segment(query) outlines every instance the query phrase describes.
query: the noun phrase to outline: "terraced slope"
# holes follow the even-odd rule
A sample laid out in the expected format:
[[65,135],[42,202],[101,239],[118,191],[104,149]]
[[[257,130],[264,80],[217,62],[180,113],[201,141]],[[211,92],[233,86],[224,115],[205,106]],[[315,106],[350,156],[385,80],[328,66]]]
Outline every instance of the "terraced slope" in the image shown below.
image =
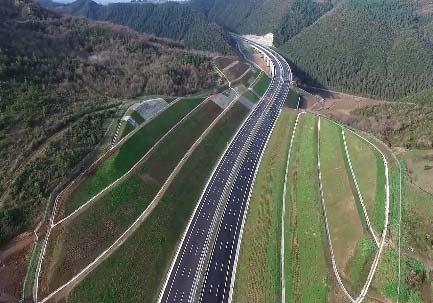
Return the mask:
[[174,104],[149,123],[142,128],[119,148],[120,149],[106,160],[94,171],[74,190],[65,206],[64,215],[67,216],[87,201],[129,170],[136,162],[140,160],[155,143],[184,117],[203,101],[203,98],[195,98],[193,99],[184,99]]
[[221,112],[221,108],[211,101],[208,101],[196,111],[167,136],[163,141],[137,169],[132,175],[104,195],[88,209],[68,223],[59,230],[60,236],[56,239],[52,238],[49,253],[46,260],[48,268],[47,288],[52,291],[64,284],[93,260],[122,234],[144,210],[156,195],[167,178],[187,151],[209,125]]
[[236,104],[215,127],[193,153],[163,197],[161,202],[150,216],[124,245],[84,280],[69,296],[68,302],[81,302],[85,301],[98,302],[131,302],[155,302],[156,298],[164,280],[164,276],[175,253],[176,246],[205,184],[226,143],[231,137],[248,112],[241,104]]

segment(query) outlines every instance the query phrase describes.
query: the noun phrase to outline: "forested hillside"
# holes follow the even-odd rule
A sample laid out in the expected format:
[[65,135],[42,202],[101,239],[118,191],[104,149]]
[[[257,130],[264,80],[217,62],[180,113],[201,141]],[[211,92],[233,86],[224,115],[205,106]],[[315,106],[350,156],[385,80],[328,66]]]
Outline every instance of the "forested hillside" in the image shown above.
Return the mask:
[[194,93],[202,89],[213,87],[216,75],[212,72],[211,60],[206,57],[194,54],[176,46],[175,42],[157,39],[152,36],[145,36],[123,27],[91,22],[82,18],[60,16],[40,8],[28,0],[1,0],[0,5],[0,244],[24,229],[32,226],[40,216],[51,191],[85,155],[89,153],[101,139],[108,124],[117,112],[119,104],[124,98],[147,94],[180,95]]
[[333,8],[332,4],[328,1],[300,0],[293,0],[293,1],[289,8],[287,14],[283,18],[278,27],[274,31],[274,45],[279,46],[281,45],[299,33],[305,28],[316,22],[319,18]]
[[323,17],[316,23],[285,43],[280,49],[285,56],[298,66],[298,72],[303,71],[314,82],[340,90],[366,95],[396,100],[404,96],[419,92],[430,87],[433,82],[433,32],[432,11],[425,7],[427,1],[405,0],[388,0],[384,1],[368,0],[341,0],[330,13]]
[[91,0],[78,0],[67,5],[55,5],[44,0],[42,4],[49,8],[60,12],[87,17],[95,20],[106,21],[127,26],[137,31],[155,34],[157,36],[182,41],[186,47],[213,52],[226,53],[231,53],[231,49],[226,40],[226,34],[222,28],[216,24],[209,21],[203,13],[193,10],[187,5],[179,3],[171,2],[161,4],[145,3],[117,3],[106,5],[100,5]]

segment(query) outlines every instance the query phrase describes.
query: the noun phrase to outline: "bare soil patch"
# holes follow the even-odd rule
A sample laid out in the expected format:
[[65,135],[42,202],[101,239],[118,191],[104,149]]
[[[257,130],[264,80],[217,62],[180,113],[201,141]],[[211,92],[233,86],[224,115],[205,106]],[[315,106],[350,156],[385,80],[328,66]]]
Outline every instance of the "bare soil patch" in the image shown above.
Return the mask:
[[249,65],[245,63],[237,62],[237,63],[227,68],[223,71],[229,80],[229,81],[233,81],[240,78],[242,76],[250,69],[250,66]]
[[321,96],[324,100],[324,102],[318,102],[316,97],[305,97],[308,101],[305,108],[307,108],[311,110],[333,118],[335,119],[342,120],[350,116],[353,110],[362,108],[367,106],[376,105],[387,103],[386,101],[379,100],[362,97],[339,92],[325,90],[314,88],[308,88],[307,91],[314,95]]
[[222,70],[237,60],[235,57],[227,57],[219,56],[214,59],[214,61],[218,68]]
[[6,245],[0,249],[0,302],[8,303],[12,303],[18,302],[21,296],[22,284],[24,280],[31,251],[33,242],[33,233],[27,232],[18,236]]

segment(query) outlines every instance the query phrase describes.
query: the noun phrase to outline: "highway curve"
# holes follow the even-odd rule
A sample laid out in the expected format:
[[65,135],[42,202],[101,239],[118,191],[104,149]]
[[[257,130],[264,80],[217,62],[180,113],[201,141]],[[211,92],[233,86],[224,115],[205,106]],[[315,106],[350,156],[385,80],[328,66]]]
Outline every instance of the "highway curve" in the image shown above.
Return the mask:
[[[160,294],[158,302],[192,302],[200,292],[200,302],[230,302],[235,278],[238,253],[242,236],[242,232],[253,184],[262,155],[287,96],[292,78],[291,69],[285,60],[278,54],[250,41],[244,40],[265,55],[270,61],[273,66],[273,78],[267,91],[245,121],[232,140],[220,160],[205,188],[185,232]],[[202,281],[203,268],[206,268],[205,281]],[[212,248],[210,256],[207,254],[208,248]]]

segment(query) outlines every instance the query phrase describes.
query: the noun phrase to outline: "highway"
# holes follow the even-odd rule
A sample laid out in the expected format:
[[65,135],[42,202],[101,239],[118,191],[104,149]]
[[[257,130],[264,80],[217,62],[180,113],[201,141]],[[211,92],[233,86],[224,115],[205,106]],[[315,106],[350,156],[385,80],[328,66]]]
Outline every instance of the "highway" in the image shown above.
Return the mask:
[[[192,302],[199,296],[201,302],[230,302],[235,278],[237,261],[247,209],[255,178],[262,155],[287,96],[292,75],[290,67],[284,59],[276,53],[253,42],[244,40],[269,58],[273,66],[273,77],[267,91],[236,133],[217,165],[205,188],[187,227],[172,263],[157,302]],[[204,269],[206,269],[205,275],[203,280]]]

